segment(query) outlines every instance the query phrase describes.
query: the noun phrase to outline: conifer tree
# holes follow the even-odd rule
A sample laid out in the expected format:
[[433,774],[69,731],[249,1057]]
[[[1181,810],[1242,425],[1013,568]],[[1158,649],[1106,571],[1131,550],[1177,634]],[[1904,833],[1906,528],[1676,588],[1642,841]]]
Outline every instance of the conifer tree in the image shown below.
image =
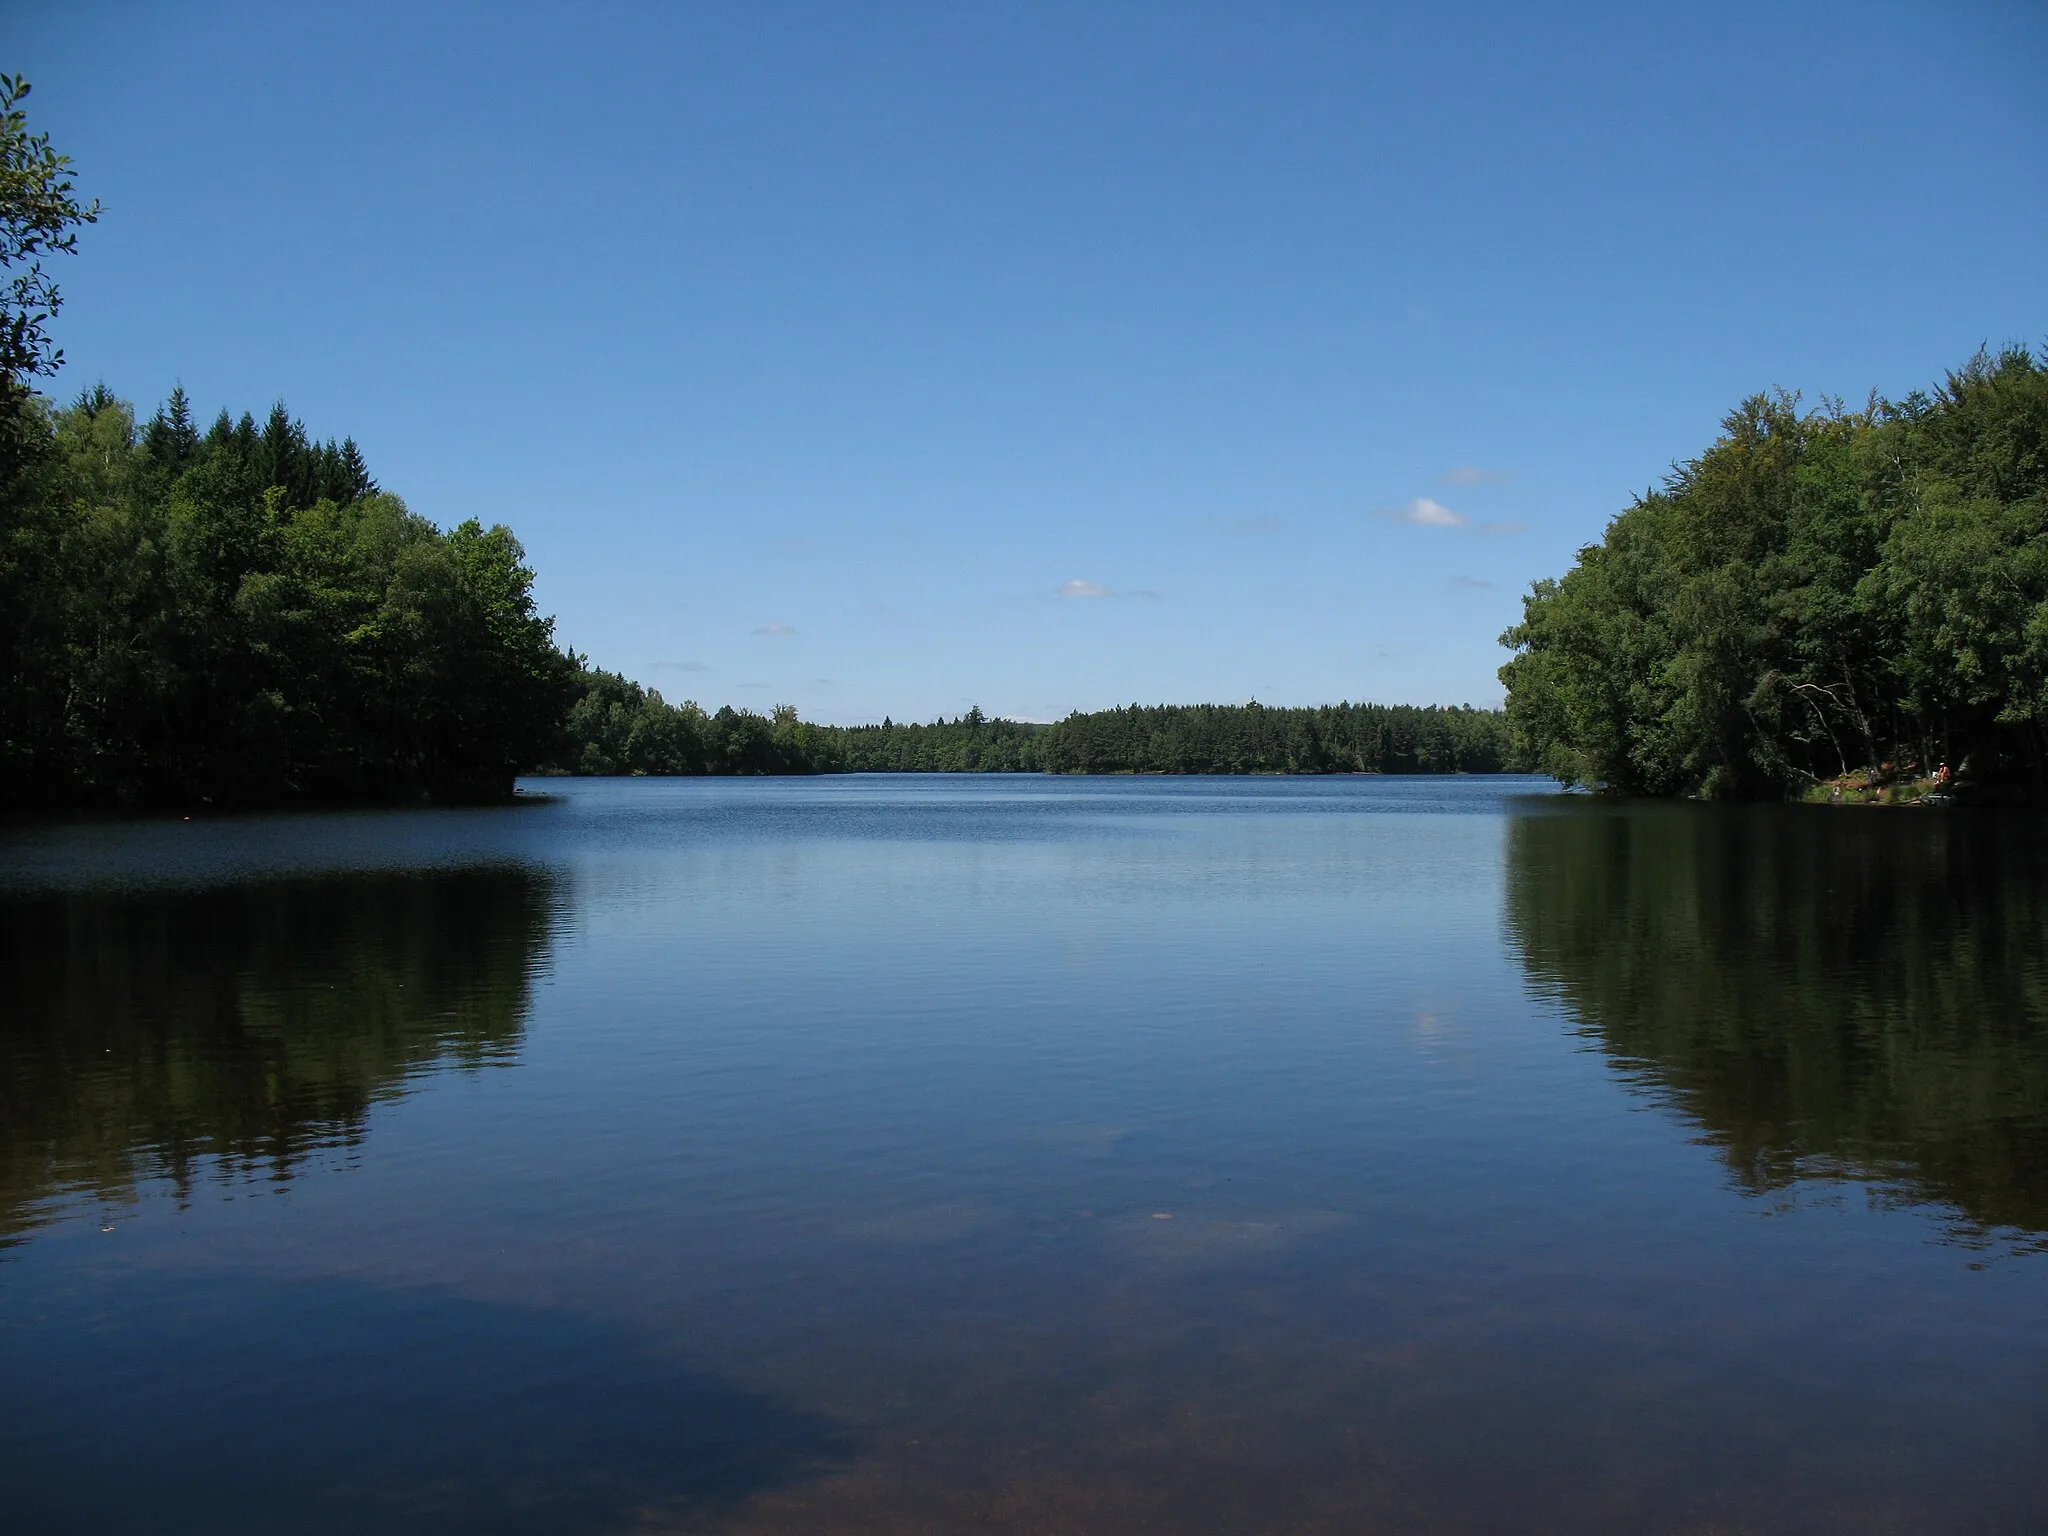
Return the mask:
[[370,476],[367,465],[354,438],[348,437],[343,440],[340,450],[340,463],[346,494],[335,499],[345,501],[351,501],[376,493],[379,489],[377,482]]
[[152,463],[175,476],[189,466],[197,455],[200,439],[191,417],[189,400],[181,385],[175,385],[165,404],[157,412],[145,429],[144,444]]

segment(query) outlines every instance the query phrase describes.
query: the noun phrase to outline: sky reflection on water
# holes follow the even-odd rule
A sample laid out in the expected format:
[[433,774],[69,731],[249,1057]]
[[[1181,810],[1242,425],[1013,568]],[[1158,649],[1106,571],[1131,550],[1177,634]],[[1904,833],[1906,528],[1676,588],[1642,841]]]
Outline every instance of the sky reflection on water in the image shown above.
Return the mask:
[[2027,1530],[2048,1491],[2048,1286],[2038,1248],[2048,1199],[2043,837],[2034,821],[1608,806],[1532,798],[1533,780],[877,780],[571,782],[554,802],[502,811],[25,829],[7,834],[0,1079],[0,1375],[13,1382],[0,1447],[41,1530],[346,1529],[1091,1530]]

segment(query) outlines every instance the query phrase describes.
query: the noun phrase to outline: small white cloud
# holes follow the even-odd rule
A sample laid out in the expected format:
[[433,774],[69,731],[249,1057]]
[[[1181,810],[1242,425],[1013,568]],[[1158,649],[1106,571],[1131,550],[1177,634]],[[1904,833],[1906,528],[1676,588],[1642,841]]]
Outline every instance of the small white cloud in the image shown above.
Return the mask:
[[770,623],[757,628],[752,632],[757,635],[781,637],[793,635],[798,632],[792,627],[778,623]]
[[1467,521],[1465,516],[1428,497],[1418,497],[1398,509],[1378,509],[1375,515],[1431,527],[1452,527],[1464,525]]
[[1472,486],[1504,483],[1510,479],[1508,472],[1471,465],[1461,465],[1452,468],[1440,476],[1441,483],[1457,486]]
[[1075,578],[1064,583],[1058,590],[1061,595],[1072,598],[1106,598],[1114,595],[1111,589],[1105,586],[1091,581]]

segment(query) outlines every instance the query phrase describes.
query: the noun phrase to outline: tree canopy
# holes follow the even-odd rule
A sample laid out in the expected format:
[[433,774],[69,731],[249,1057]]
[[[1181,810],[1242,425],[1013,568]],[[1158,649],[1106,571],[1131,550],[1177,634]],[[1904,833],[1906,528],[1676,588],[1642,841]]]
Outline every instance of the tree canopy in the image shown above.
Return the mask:
[[989,717],[977,706],[951,720],[839,727],[803,723],[792,706],[779,706],[769,718],[724,707],[710,715],[693,701],[671,706],[660,695],[611,672],[585,671],[582,696],[569,710],[567,750],[550,766],[558,773],[651,774],[861,772],[1027,772],[1128,774],[1494,772],[1514,768],[1505,721],[1499,710],[1345,704],[1300,708],[1245,706],[1138,706],[1071,715],[1051,725]]
[[1518,752],[1559,778],[1623,792],[1754,798],[1794,795],[1842,775],[1955,767],[1966,786],[2039,792],[2048,781],[2048,361],[2015,347],[1974,357],[1931,392],[1846,410],[1836,401],[1808,411],[1787,394],[1751,397],[1724,420],[1722,437],[1617,516],[1563,578],[1538,582],[1503,641],[1517,652],[1501,671]]
[[7,508],[13,537],[4,678],[0,678],[0,787],[14,804],[262,803],[317,798],[492,797],[509,793],[513,777],[554,753],[576,672],[532,602],[532,573],[512,532],[470,521],[444,533],[375,483],[353,441],[315,441],[281,403],[262,421],[223,413],[202,436],[180,390],[140,430],[127,403],[98,386],[59,410],[31,394],[18,404],[36,452]]

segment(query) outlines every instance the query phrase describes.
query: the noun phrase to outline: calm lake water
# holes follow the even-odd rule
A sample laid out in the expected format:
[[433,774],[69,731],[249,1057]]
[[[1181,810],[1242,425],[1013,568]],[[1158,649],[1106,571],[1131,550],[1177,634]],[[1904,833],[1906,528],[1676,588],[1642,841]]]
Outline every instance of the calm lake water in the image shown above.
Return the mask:
[[0,833],[0,1524],[26,1532],[524,1531],[919,1532],[2041,1532],[2048,1508],[2048,825],[2031,816],[1595,804],[1529,779],[1141,780],[891,778],[550,782],[548,800],[491,811],[333,814],[19,828]]

